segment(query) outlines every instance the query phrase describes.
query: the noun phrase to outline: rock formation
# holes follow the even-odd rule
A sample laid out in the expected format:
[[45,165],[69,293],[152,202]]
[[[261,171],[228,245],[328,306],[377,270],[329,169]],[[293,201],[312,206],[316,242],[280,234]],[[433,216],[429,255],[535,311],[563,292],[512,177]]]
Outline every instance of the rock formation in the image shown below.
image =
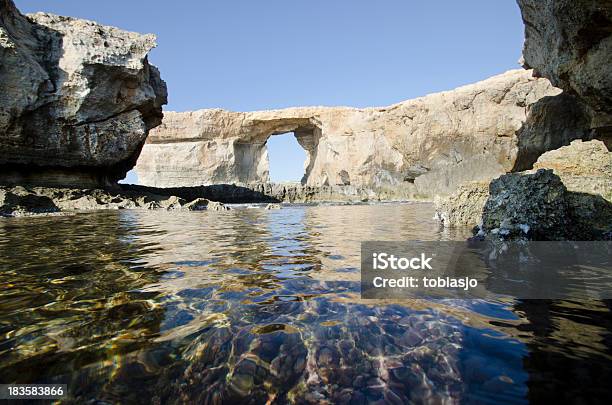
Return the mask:
[[462,185],[457,192],[448,197],[436,199],[436,217],[446,226],[461,226],[480,225],[483,234],[492,233],[505,237],[523,237],[533,239],[599,239],[612,237],[612,155],[602,141],[594,140],[589,142],[575,141],[568,146],[543,154],[534,165],[534,170],[504,175],[490,183],[470,183]]
[[459,187],[452,195],[443,197],[437,196],[434,200],[436,211],[434,218],[438,220],[443,226],[450,227],[472,226],[481,225],[483,209],[489,197],[489,182],[466,182]]
[[[136,167],[140,182],[145,185],[159,187],[193,186],[223,183],[264,183],[268,181],[268,160],[266,141],[276,134],[292,132],[307,154],[303,184],[308,186],[351,185],[406,194],[429,196],[451,192],[464,181],[490,179],[519,167],[531,165],[540,153],[567,144],[570,140],[587,136],[579,119],[579,109],[572,97],[563,95],[546,80],[533,78],[531,72],[515,70],[451,91],[434,94],[382,108],[309,107],[244,113],[215,109],[180,113],[166,112],[162,125],[151,132]],[[554,138],[547,133],[535,138],[535,126],[556,132]],[[532,111],[547,120],[529,121]],[[554,114],[559,109],[572,114]]]
[[612,152],[609,152],[602,141],[596,140],[585,142],[577,140],[569,145],[543,154],[534,165],[534,169],[544,168],[553,170],[554,174],[558,175],[568,190],[572,192],[587,193],[601,196],[612,204]]
[[226,205],[202,198],[196,198],[191,201],[175,196],[161,195],[145,192],[139,192],[121,191],[113,192],[101,189],[87,189],[11,186],[13,187],[0,187],[0,217],[10,217],[60,213],[61,212],[113,209],[149,209],[175,210],[179,209],[193,211],[206,210],[215,211],[230,210]]
[[148,63],[147,54],[155,45],[155,36],[128,32],[89,21],[41,13],[25,16],[18,11],[11,0],[0,0],[0,181],[4,183],[23,183],[96,185],[112,183],[124,177],[135,163],[149,130],[161,123],[162,113],[161,106],[166,103],[166,87],[157,69]]
[[577,95],[589,107],[592,118],[590,125],[596,136],[606,140],[609,148],[612,144],[612,76],[610,72],[612,49],[612,0],[518,0],[525,26],[525,40],[523,52],[524,66],[528,69],[533,69],[537,75],[548,78],[554,86],[561,88],[568,93]]

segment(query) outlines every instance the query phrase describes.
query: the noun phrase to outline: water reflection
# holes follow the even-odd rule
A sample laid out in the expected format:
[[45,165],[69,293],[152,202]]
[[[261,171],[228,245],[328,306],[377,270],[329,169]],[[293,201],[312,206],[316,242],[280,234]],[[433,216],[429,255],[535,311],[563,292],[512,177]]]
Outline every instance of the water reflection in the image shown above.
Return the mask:
[[[609,317],[609,309],[576,302],[570,311],[534,317],[541,310],[511,301],[480,302],[474,301],[363,301],[359,299],[359,247],[362,240],[442,240],[466,238],[469,230],[441,231],[431,219],[434,212],[429,204],[385,204],[373,206],[290,207],[277,211],[242,209],[226,212],[102,212],[63,217],[13,219],[0,221],[0,365],[2,382],[67,382],[71,394],[66,403],[86,401],[176,403],[299,403],[444,402],[465,400],[520,403],[543,397],[537,392],[571,383],[569,376],[552,369],[559,363],[583,370],[586,366],[572,357],[598,363],[600,376],[610,375],[609,323],[600,323],[597,317]],[[544,352],[556,352],[554,366],[541,359]]]

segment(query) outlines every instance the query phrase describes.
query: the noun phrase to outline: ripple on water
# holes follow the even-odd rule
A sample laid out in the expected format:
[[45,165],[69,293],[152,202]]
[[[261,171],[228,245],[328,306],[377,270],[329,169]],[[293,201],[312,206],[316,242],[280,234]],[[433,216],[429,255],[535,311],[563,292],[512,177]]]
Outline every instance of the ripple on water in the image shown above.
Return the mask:
[[[538,390],[538,380],[545,386],[567,386],[571,379],[542,365],[542,353],[569,368],[580,366],[571,356],[586,359],[595,366],[600,379],[610,376],[609,309],[602,303],[533,304],[510,301],[364,301],[359,299],[360,242],[366,240],[444,240],[465,238],[469,230],[442,230],[433,222],[430,204],[388,204],[380,205],[287,207],[281,210],[241,209],[220,213],[122,211],[0,221],[0,369],[6,382],[68,382],[72,401],[141,402],[144,397],[158,403],[257,403],[262,402],[281,403],[383,403],[471,401],[519,403],[544,398],[547,390]],[[597,390],[581,380],[582,390]]]

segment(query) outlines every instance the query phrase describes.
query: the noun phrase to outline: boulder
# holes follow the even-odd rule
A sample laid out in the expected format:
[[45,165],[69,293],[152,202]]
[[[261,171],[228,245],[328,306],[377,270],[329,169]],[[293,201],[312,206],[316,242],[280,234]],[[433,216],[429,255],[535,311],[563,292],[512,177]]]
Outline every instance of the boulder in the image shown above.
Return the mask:
[[196,198],[196,199],[182,206],[182,208],[192,211],[208,210],[211,211],[219,211],[230,210],[230,208],[219,202],[215,201],[211,201],[204,198]]
[[526,237],[539,240],[560,240],[565,239],[571,226],[568,202],[566,196],[566,189],[560,178],[550,170],[541,169],[533,173],[515,173],[504,175],[492,181],[489,186],[489,197],[483,209],[481,229],[486,233],[498,234],[503,237]]
[[[541,153],[589,136],[585,123],[577,118],[581,112],[573,97],[564,95],[547,80],[534,78],[529,71],[513,70],[474,84],[381,108],[309,107],[251,112],[234,112],[217,109],[178,113],[167,111],[161,126],[151,131],[136,167],[140,182],[151,187],[183,187],[216,184],[235,184],[244,185],[269,182],[269,161],[266,143],[271,136],[291,132],[306,153],[302,185],[310,187],[349,187],[373,189],[387,198],[424,197],[452,193],[462,182],[489,180],[509,171],[530,167]],[[540,117],[536,122],[530,119],[532,111]]]
[[524,68],[533,69],[536,75],[548,78],[554,86],[561,88],[568,93],[577,95],[590,109],[592,120],[590,125],[598,135],[610,142],[612,134],[612,76],[610,72],[610,55],[612,55],[612,0],[518,0],[525,26],[525,39],[523,51]]
[[24,16],[17,9],[11,0],[0,0],[0,167],[0,182],[7,184],[39,183],[46,184],[99,185],[113,183],[122,178],[134,165],[150,129],[160,124],[162,116],[162,105],[166,103],[166,87],[157,69],[148,63],[147,54],[155,45],[155,36],[138,34],[84,20],[41,13]]
[[16,187],[12,189],[0,189],[0,217],[5,216],[21,216],[35,214],[46,214],[59,212],[60,210],[55,204],[52,199],[47,196],[32,194],[22,187]]

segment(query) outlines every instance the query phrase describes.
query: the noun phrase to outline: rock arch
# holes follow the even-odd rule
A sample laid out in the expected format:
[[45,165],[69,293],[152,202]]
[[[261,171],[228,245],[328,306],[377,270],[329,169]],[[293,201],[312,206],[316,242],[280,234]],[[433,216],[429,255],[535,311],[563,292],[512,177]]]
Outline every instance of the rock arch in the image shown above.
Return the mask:
[[[269,178],[266,141],[276,134],[292,132],[307,153],[307,165],[302,183],[308,186],[347,186],[372,190],[384,198],[427,197],[452,193],[465,181],[487,181],[508,172],[552,147],[560,146],[547,141],[547,135],[557,134],[557,126],[540,123],[534,130],[529,117],[539,112],[550,119],[557,119],[556,111],[566,111],[565,98],[559,98],[560,102],[545,104],[551,108],[539,108],[538,99],[559,96],[561,90],[554,88],[548,80],[534,77],[530,71],[515,70],[451,91],[437,93],[385,107],[372,108],[310,107],[238,113],[218,109],[179,113],[165,113],[163,124],[152,132],[137,163],[137,171],[142,185],[162,187],[190,186],[239,183],[265,183]],[[585,136],[579,121],[567,123],[565,142]]]
[[306,160],[304,166],[304,173],[301,179],[301,184],[307,184],[316,158],[318,142],[321,137],[321,129],[311,119],[299,118],[276,119],[268,122],[256,122],[251,129],[252,133],[236,139],[233,146],[235,151],[234,155],[236,171],[235,177],[239,183],[247,183],[259,182],[266,183],[270,181],[269,172],[269,156],[267,148],[267,142],[273,136],[289,133],[294,135],[299,145],[306,151]]

